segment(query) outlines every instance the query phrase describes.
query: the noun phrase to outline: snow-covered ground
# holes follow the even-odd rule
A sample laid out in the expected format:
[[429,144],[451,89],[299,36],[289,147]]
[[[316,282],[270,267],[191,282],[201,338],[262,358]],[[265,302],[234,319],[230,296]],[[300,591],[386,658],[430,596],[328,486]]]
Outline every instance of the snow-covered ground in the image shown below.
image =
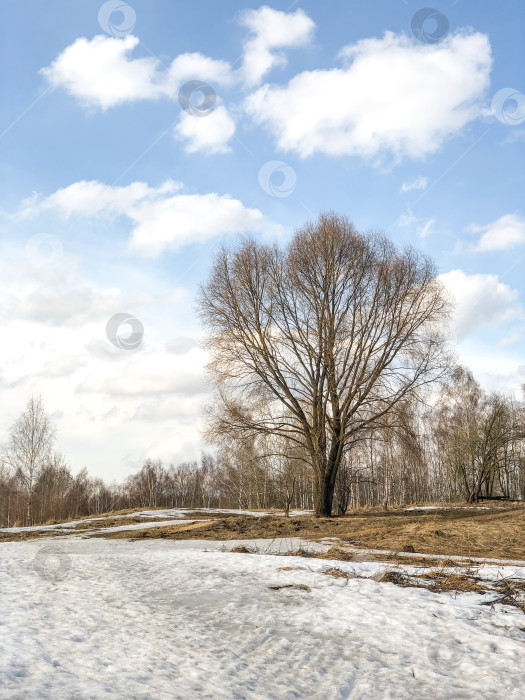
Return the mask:
[[[242,554],[220,551],[236,542],[103,540],[67,536],[61,539],[0,543],[0,698],[69,700],[117,698],[158,698],[357,699],[407,698],[460,699],[500,698],[522,700],[524,695],[525,616],[515,608],[479,604],[488,597],[475,594],[435,594],[419,588],[405,588],[364,578],[335,578],[324,573],[328,566],[370,575],[378,562],[345,562],[261,554]],[[255,546],[258,552],[273,551],[279,541],[259,541]],[[294,548],[298,543],[288,539],[281,544]]]
[[[48,531],[57,530],[69,532],[74,530],[75,526],[91,522],[133,517],[139,517],[144,518],[146,522],[148,518],[159,518],[182,519],[186,517],[188,513],[226,514],[245,515],[256,517],[271,515],[284,516],[284,512],[269,512],[229,509],[216,509],[208,508],[184,509],[170,508],[168,509],[144,510],[121,515],[101,516],[69,521],[55,524],[18,527],[0,528],[0,532],[17,533],[21,532],[40,531],[44,532]],[[311,515],[313,511],[295,510],[291,510],[289,514],[291,518],[306,515]],[[197,522],[194,520],[187,520],[184,522]],[[147,524],[148,528],[152,526],[149,522]],[[137,525],[144,527],[141,523]]]
[[494,510],[505,509],[505,506],[439,506],[413,506],[404,508],[404,512],[419,511],[444,510],[459,510],[457,509],[466,510]]

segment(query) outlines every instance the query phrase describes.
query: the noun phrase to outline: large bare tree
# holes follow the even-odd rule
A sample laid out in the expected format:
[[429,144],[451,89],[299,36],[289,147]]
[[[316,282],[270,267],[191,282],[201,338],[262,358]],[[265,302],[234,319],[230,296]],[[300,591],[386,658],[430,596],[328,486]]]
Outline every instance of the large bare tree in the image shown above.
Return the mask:
[[449,366],[443,329],[450,315],[450,306],[431,260],[411,248],[400,250],[383,235],[360,232],[345,218],[329,212],[296,232],[287,246],[265,245],[248,237],[232,249],[223,248],[217,255],[209,278],[200,290],[199,311],[208,333],[209,368],[217,393],[214,427],[215,432],[249,435],[277,435],[301,449],[315,473],[317,515],[330,516],[337,473],[344,456],[364,435],[383,425],[391,410],[401,401],[418,394],[427,384],[444,376]]

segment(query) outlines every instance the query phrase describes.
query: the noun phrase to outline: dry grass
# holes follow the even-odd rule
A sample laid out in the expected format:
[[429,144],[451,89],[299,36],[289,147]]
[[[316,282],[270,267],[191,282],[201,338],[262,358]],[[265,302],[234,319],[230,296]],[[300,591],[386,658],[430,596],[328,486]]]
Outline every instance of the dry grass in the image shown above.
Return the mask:
[[71,533],[60,530],[54,530],[50,531],[35,531],[13,532],[0,532],[0,542],[21,541],[40,538],[44,535],[47,538],[65,536]]
[[351,578],[350,574],[336,567],[330,567],[326,569],[325,568],[324,574],[331,576],[335,578],[342,578],[347,579]]
[[[73,531],[77,531],[82,532],[86,531],[103,529],[111,527],[143,523],[146,529],[150,523],[166,520],[165,518],[133,516],[128,517],[114,518],[109,518],[102,520],[93,520],[79,523],[68,528],[58,528],[51,530],[38,530],[15,532],[0,532],[0,541],[19,541],[43,537],[47,538],[68,535]],[[57,524],[54,520],[46,524]],[[35,528],[44,527],[43,525],[39,525]],[[69,521],[67,521],[59,524],[65,524]]]
[[148,523],[165,521],[167,518],[158,517],[131,516],[127,517],[109,517],[102,520],[95,520],[79,523],[72,529],[80,530],[102,529],[106,528],[126,525],[143,523],[147,527]]
[[409,576],[402,572],[395,570],[384,570],[372,577],[376,582],[380,582],[382,583],[387,582],[406,587],[409,586],[415,586],[416,582],[411,580]]
[[311,592],[311,588],[304,584],[281,584],[277,585],[273,585],[268,587],[272,590],[291,589],[301,590],[307,592]]
[[[190,531],[181,528],[180,521],[169,526],[132,533],[134,538],[201,539],[227,540],[236,539],[267,539],[295,537],[318,541],[326,537],[338,537],[343,544],[358,548],[389,550],[399,557],[404,552],[453,556],[525,560],[525,507],[509,507],[504,510],[475,510],[471,509],[389,513],[375,513],[352,515],[340,518],[316,518],[309,516],[287,518],[276,516],[257,517],[233,515],[211,519],[207,522],[197,524]],[[113,538],[129,538],[129,532],[107,534]]]
[[471,576],[460,572],[446,573],[442,571],[423,573],[420,577],[423,581],[430,581],[429,589],[436,592],[449,591],[483,593],[487,590],[480,582],[479,578],[475,576]]
[[494,589],[502,594],[497,600],[492,602],[492,604],[499,603],[515,607],[525,613],[525,581],[521,580],[517,581],[512,581],[508,579],[502,579],[494,584]]
[[[185,525],[182,519],[164,527],[147,528],[152,521],[133,514],[138,511],[115,511],[105,520],[80,523],[75,529],[81,531],[144,522],[144,530],[102,534],[109,538],[158,539],[193,539],[216,540],[271,539],[298,537],[308,540],[318,541],[326,537],[337,537],[343,547],[388,550],[394,554],[380,556],[399,562],[403,560],[403,553],[412,552],[453,556],[525,560],[525,506],[521,504],[505,504],[504,508],[497,502],[499,509],[482,510],[449,507],[443,510],[410,512],[400,511],[383,511],[371,508],[339,518],[317,518],[306,516],[288,518],[274,515],[257,517],[242,515],[189,511],[185,513],[185,519],[199,518],[206,521]],[[29,539],[40,537],[40,532],[20,533],[0,533],[0,541]],[[326,558],[355,559],[355,555],[334,546]],[[436,563],[415,557],[405,557],[406,564],[430,566]],[[65,533],[58,531],[45,531],[45,536],[59,536]],[[129,515],[129,518],[115,518],[111,515]]]

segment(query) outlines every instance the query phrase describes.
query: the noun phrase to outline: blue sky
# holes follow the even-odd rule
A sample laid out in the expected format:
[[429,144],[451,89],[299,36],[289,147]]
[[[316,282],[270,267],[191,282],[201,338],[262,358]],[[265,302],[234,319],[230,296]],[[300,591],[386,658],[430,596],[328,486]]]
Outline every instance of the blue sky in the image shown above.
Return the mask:
[[[76,470],[84,465],[106,479],[125,477],[148,455],[171,461],[197,458],[202,447],[199,415],[207,396],[194,302],[195,289],[207,274],[216,247],[247,230],[264,240],[286,240],[298,226],[327,208],[347,215],[359,228],[385,230],[397,243],[413,245],[434,256],[443,280],[458,301],[453,331],[458,357],[486,387],[518,395],[525,378],[524,337],[525,216],[523,211],[525,127],[525,18],[518,0],[501,5],[448,0],[434,3],[424,22],[413,18],[423,6],[410,0],[273,3],[137,0],[129,3],[3,0],[2,6],[1,199],[0,239],[2,346],[0,441],[31,393],[41,392],[58,426],[59,443]],[[141,343],[133,350],[112,346],[106,335],[106,321],[121,312],[137,317],[145,332]],[[184,111],[178,99],[190,80],[206,84],[214,102],[203,116],[193,115],[203,94],[194,90]]]

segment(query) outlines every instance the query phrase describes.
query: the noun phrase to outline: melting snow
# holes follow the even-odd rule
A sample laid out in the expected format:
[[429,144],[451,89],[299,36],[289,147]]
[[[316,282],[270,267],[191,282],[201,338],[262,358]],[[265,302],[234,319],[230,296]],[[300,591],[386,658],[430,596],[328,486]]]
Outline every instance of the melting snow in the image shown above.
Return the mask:
[[[343,562],[262,554],[254,555],[216,551],[235,542],[138,541],[68,538],[0,543],[0,697],[50,700],[180,698],[320,699],[379,698],[499,698],[522,700],[524,683],[525,617],[516,608],[480,606],[486,595],[439,593],[357,578],[334,578],[323,573],[328,566],[369,573],[375,562]],[[259,547],[270,546],[268,541],[259,541]]]

